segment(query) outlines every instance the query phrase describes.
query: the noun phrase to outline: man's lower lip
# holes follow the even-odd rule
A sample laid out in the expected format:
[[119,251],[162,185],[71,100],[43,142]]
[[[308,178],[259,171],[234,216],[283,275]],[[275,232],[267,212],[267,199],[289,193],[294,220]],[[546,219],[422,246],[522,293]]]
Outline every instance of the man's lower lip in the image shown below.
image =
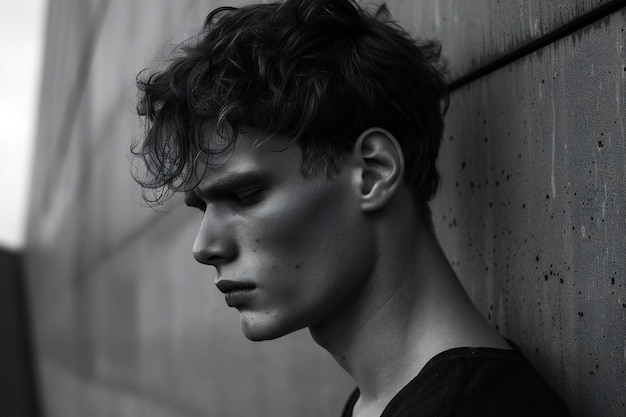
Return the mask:
[[254,291],[253,287],[248,289],[240,289],[229,291],[225,293],[225,300],[227,305],[231,307],[235,307],[243,305],[254,297]]

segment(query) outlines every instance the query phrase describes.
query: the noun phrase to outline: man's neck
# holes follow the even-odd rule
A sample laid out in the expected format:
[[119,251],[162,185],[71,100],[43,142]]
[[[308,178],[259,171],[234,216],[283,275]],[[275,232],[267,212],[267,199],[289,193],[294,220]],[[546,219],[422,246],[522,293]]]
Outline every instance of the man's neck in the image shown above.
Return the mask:
[[460,284],[431,231],[423,227],[411,236],[398,236],[399,244],[383,245],[380,259],[385,261],[378,264],[367,287],[362,290],[354,304],[348,307],[342,315],[323,325],[310,328],[311,333],[315,341],[330,352],[341,366],[355,379],[361,394],[355,411],[362,411],[361,415],[378,415],[395,394],[419,373],[426,363],[437,354],[451,348],[467,346],[477,346],[507,348],[507,343],[489,325],[476,310]]

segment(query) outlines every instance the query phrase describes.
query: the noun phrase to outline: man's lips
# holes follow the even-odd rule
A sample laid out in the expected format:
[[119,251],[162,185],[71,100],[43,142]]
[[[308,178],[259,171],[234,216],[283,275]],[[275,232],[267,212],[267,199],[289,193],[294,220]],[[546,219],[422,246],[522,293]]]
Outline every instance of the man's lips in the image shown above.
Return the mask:
[[226,280],[222,279],[215,282],[217,287],[222,293],[227,294],[225,293],[241,290],[251,290],[257,287],[255,284],[251,282],[240,281]]
[[225,300],[227,305],[231,307],[243,307],[255,298],[255,290],[256,286],[254,283],[248,282],[225,280],[219,280],[215,283],[219,290],[225,294]]

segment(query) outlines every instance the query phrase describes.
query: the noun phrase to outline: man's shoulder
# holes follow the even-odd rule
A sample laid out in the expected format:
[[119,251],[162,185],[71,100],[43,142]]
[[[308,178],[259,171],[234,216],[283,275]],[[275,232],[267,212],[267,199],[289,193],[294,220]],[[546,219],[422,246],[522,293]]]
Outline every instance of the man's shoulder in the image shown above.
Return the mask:
[[[531,417],[569,417],[570,413],[558,395],[522,354],[518,349],[468,348],[449,349],[437,355],[429,361],[419,374],[396,395],[388,405],[381,417],[410,417],[414,416],[429,417]],[[352,395],[342,415],[346,417],[352,416],[350,410],[358,397],[358,391]]]
[[441,408],[450,411],[438,415],[445,416],[531,416],[537,417],[544,416],[557,417],[571,416],[559,396],[518,349],[505,350],[481,348],[463,348],[458,351],[454,350],[449,353],[449,370],[454,375],[448,375],[450,385],[447,393],[441,397]]

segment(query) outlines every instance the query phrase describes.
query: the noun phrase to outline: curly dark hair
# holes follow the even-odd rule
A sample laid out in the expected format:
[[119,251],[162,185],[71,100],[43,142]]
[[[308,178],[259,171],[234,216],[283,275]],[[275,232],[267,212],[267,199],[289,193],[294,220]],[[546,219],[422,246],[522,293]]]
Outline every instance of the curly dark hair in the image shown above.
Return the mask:
[[[268,4],[249,5],[240,8],[220,7],[209,14],[199,35],[181,44],[163,71],[142,71],[137,78],[139,93],[137,111],[146,124],[143,140],[132,144],[132,153],[144,163],[135,179],[144,187],[144,197],[148,202],[161,203],[173,192],[189,190],[195,186],[191,171],[200,156],[220,152],[234,144],[239,133],[250,127],[270,135],[278,134],[293,138],[301,147],[304,157],[302,168],[305,175],[321,165],[327,170],[340,169],[342,156],[351,149],[360,134],[370,127],[384,128],[395,136],[403,149],[406,161],[405,179],[418,201],[425,203],[433,197],[439,182],[436,161],[443,129],[443,117],[449,101],[439,43],[432,41],[418,42],[392,20],[383,4],[376,13],[370,13],[351,0],[287,0]],[[217,135],[226,141],[209,141]],[[145,190],[153,190],[152,198],[146,196]]]

